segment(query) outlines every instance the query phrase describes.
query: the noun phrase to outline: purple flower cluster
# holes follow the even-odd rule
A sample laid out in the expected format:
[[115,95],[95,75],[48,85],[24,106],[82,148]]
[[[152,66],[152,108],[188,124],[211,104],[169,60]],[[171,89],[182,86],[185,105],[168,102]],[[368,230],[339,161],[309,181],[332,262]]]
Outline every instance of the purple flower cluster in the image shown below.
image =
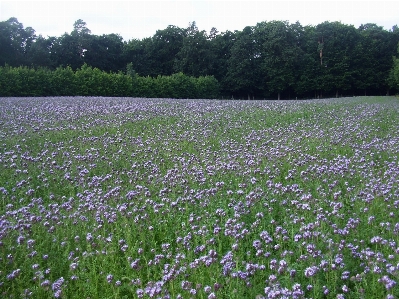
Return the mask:
[[105,298],[127,291],[139,298],[223,298],[230,296],[240,298],[307,298],[316,296],[372,298],[378,296],[393,298],[398,295],[399,259],[399,139],[397,135],[399,106],[396,101],[371,104],[359,99],[304,101],[228,101],[110,98],[22,98],[18,99],[0,99],[0,259],[0,285],[4,298],[43,294],[57,298],[71,297],[72,290],[82,290],[80,297],[99,297],[92,288],[83,288],[82,284],[100,283]]

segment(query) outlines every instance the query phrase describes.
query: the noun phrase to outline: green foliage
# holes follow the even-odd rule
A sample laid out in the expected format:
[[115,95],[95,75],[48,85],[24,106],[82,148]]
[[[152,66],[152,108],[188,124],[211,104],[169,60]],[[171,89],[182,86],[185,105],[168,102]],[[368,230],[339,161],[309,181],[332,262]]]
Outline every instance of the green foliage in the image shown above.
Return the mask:
[[[395,57],[393,59],[393,67],[390,72],[389,81],[389,83],[391,87],[397,87],[395,88],[399,89],[399,57]],[[398,49],[397,51],[399,56],[399,42],[398,45]]]
[[0,96],[47,96],[49,92],[49,82],[51,77],[47,69],[43,69],[35,70],[31,68],[25,67],[13,67],[7,66],[0,69]]
[[[59,37],[39,37],[31,27],[25,28],[15,17],[0,23],[0,66],[47,68],[52,71],[61,66],[68,66],[86,83],[82,86],[72,83],[67,86],[53,85],[51,77],[44,91],[38,94],[71,95],[85,94],[106,95],[122,94],[149,97],[203,97],[195,88],[198,82],[192,83],[190,79],[177,75],[172,78],[162,77],[182,73],[190,77],[213,76],[218,80],[220,93],[224,96],[239,98],[299,98],[364,95],[382,95],[399,90],[395,81],[395,74],[391,57],[396,55],[396,48],[399,41],[399,30],[396,25],[389,31],[375,24],[364,24],[358,28],[338,22],[324,22],[317,25],[302,26],[299,22],[290,25],[287,21],[267,21],[232,32],[228,31],[219,33],[215,27],[208,33],[199,30],[194,21],[186,29],[171,25],[142,40],[134,39],[125,42],[119,34],[93,35],[83,20],[79,19],[73,24],[72,31]],[[122,72],[132,78],[127,80],[108,74]],[[39,87],[34,86],[35,91],[18,91],[19,95],[36,94]],[[33,82],[19,82],[24,86],[32,86]],[[4,90],[1,94],[18,94]],[[7,76],[14,76],[13,80],[19,80],[13,75],[9,71]],[[184,92],[181,86],[185,86],[190,89]],[[99,86],[95,82],[112,85]],[[132,87],[125,86],[130,79]],[[30,76],[25,69],[25,77]],[[136,74],[143,78],[134,78]]]
[[54,91],[55,95],[62,96],[73,96],[78,94],[77,88],[78,84],[77,80],[76,82],[76,77],[74,72],[70,66],[69,66],[65,68],[59,67],[53,72],[52,73],[52,81],[54,88],[55,86]]
[[128,96],[154,98],[218,98],[220,87],[218,81],[212,76],[202,76],[198,78],[191,77],[181,73],[174,74],[170,76],[144,77],[136,75],[131,64],[128,64],[126,75],[121,72],[115,73],[108,73],[97,68],[85,64],[75,71],[69,66],[65,68],[59,67],[53,71],[46,68],[12,67],[8,66],[0,67],[0,96],[75,96],[79,95],[84,96]]
[[261,80],[260,64],[261,58],[259,54],[259,45],[255,42],[256,40],[254,34],[254,28],[246,26],[243,31],[236,34],[237,39],[231,48],[231,56],[228,62],[228,67],[225,82],[227,86],[227,89],[239,96],[252,96],[256,93],[259,93],[257,86],[259,86],[259,80]]
[[210,99],[217,98],[219,95],[220,86],[218,81],[212,76],[199,76],[201,77],[197,78],[195,82],[196,84],[197,97],[199,98],[206,99]]
[[[328,100],[295,102],[177,101],[96,98],[92,100],[78,97],[71,99],[0,99],[0,119],[3,123],[0,168],[0,208],[4,227],[0,253],[1,298],[141,298],[140,292],[147,290],[142,298],[211,298],[208,288],[219,298],[264,298],[273,292],[290,292],[295,284],[300,292],[298,298],[398,298],[399,292],[397,285],[397,235],[398,147],[397,137],[399,103],[392,97],[363,97]],[[135,80],[158,88],[161,78],[165,88],[170,85],[173,76],[156,78],[136,76]],[[147,291],[159,281],[160,292],[153,296]],[[87,66],[80,70],[82,77],[97,71]],[[393,283],[391,288],[382,282],[387,278]],[[187,80],[183,74],[175,74],[179,80]],[[305,274],[313,267],[317,270],[311,275]],[[330,294],[322,295],[327,286]]]

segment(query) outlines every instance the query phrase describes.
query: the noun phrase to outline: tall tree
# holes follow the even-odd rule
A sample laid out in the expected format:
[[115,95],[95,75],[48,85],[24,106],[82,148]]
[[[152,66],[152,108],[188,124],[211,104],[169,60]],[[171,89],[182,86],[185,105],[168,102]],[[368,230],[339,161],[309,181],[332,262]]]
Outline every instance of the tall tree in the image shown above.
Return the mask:
[[34,29],[30,27],[24,28],[22,23],[18,22],[17,18],[13,17],[6,21],[0,22],[0,65],[8,64],[13,66],[24,65],[27,63],[27,59],[26,54],[29,50],[32,44],[36,37]]
[[124,46],[122,37],[117,34],[108,34],[99,36],[95,35],[91,35],[86,39],[88,39],[87,48],[84,54],[84,62],[93,67],[95,67],[107,72],[111,71],[116,72],[123,69],[125,65],[122,57],[123,47]]
[[222,92],[227,93],[228,89],[226,79],[226,75],[228,71],[228,63],[230,59],[231,55],[231,49],[234,45],[236,38],[236,33],[229,31],[224,32],[220,34],[215,34],[215,31],[211,31],[209,37],[211,50],[214,55],[213,72],[209,75],[213,75],[222,85]]
[[319,90],[327,94],[338,96],[341,92],[345,92],[353,89],[353,67],[355,59],[358,54],[357,47],[360,40],[360,37],[356,29],[351,25],[346,25],[339,22],[324,22],[316,26],[316,31],[318,43],[318,48],[320,59],[319,86]]
[[183,43],[181,48],[176,57],[174,68],[175,72],[182,72],[185,74],[196,77],[210,74],[213,72],[214,54],[211,50],[211,46],[205,31],[199,31],[197,26],[195,22],[192,22],[186,30],[186,33],[183,39]]
[[393,57],[393,66],[389,74],[389,83],[390,87],[394,89],[399,90],[399,43],[398,41],[397,48],[397,55]]
[[388,82],[389,71],[392,67],[392,58],[395,54],[395,50],[393,46],[397,43],[391,41],[391,33],[385,30],[381,27],[374,24],[364,24],[359,27],[359,31],[361,35],[361,43],[358,49],[361,53],[361,62],[356,65],[356,86],[366,94],[386,93],[389,87]]
[[302,97],[313,97],[318,88],[317,79],[320,69],[320,52],[318,51],[315,27],[307,25],[308,26],[303,27],[298,23],[291,25],[296,42],[298,52],[295,58],[295,80],[294,91],[297,96]]
[[175,60],[178,54],[181,50],[183,46],[183,41],[185,37],[185,30],[181,28],[174,26],[170,25],[165,29],[161,30],[157,30],[152,39],[152,44],[150,54],[151,58],[157,62],[154,65],[154,72],[158,75],[172,75],[175,71],[174,66]]
[[236,39],[231,49],[231,54],[228,61],[228,65],[225,83],[225,87],[235,96],[251,98],[255,96],[259,95],[259,83],[261,79],[260,64],[261,53],[260,46],[254,34],[254,27],[248,26],[241,31],[235,32]]
[[40,35],[39,35],[32,44],[27,54],[28,58],[28,64],[37,67],[44,67],[53,69],[58,65],[55,65],[53,58],[53,46],[56,41],[56,37],[48,37],[46,38]]
[[156,64],[159,63],[152,56],[152,48],[153,42],[152,38],[148,37],[141,40],[137,39],[130,40],[130,41],[124,44],[123,51],[123,60],[128,66],[128,63],[134,72],[141,76],[157,76],[157,68]]
[[86,23],[80,19],[74,22],[73,28],[74,28],[71,34],[65,33],[59,38],[54,46],[54,48],[56,59],[56,65],[68,65],[72,67],[72,69],[76,69],[80,67],[85,63],[84,58],[86,52],[90,45],[91,37],[90,33],[92,32],[86,27]]
[[260,46],[260,57],[262,82],[260,87],[266,95],[270,93],[276,95],[279,100],[282,92],[292,89],[294,82],[295,76],[294,76],[296,56],[298,52],[297,49],[296,40],[292,30],[287,22],[279,21],[274,21],[270,22],[266,22],[258,23],[255,28],[255,37]]

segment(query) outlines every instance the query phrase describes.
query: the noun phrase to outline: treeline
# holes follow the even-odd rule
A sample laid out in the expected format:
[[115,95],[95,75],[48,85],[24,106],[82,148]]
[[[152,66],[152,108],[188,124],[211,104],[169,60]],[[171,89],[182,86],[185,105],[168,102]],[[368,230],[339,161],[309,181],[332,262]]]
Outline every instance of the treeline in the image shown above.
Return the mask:
[[163,97],[172,98],[193,98],[212,99],[219,97],[219,83],[213,76],[201,76],[197,78],[191,77],[181,73],[177,73],[170,76],[144,77],[138,75],[128,69],[126,73],[118,72],[119,73],[106,72],[96,68],[84,64],[83,66],[74,71],[71,67],[59,67],[54,70],[42,67],[36,68],[23,66],[17,67],[6,66],[0,68],[0,96],[106,96],[117,96],[159,98]]
[[[71,33],[66,33],[59,37],[50,37],[36,36],[34,29],[30,27],[24,28],[15,17],[0,23],[0,66],[8,65],[14,67],[29,66],[35,69],[42,68],[55,71],[60,67],[77,71],[86,65],[105,72],[112,77],[121,72],[126,75],[128,65],[131,73],[138,74],[139,80],[151,81],[148,77],[156,81],[180,73],[192,78],[212,76],[220,83],[220,96],[239,98],[303,98],[348,95],[381,95],[399,91],[399,82],[394,68],[399,38],[399,30],[397,26],[388,31],[375,24],[365,24],[358,28],[338,22],[324,22],[315,26],[303,26],[298,22],[293,24],[283,21],[261,22],[254,26],[248,26],[239,31],[228,31],[220,33],[214,27],[209,33],[199,30],[194,21],[186,28],[171,26],[156,32],[152,37],[125,41],[118,34],[93,35],[83,20],[76,20]],[[169,97],[171,91],[160,96]]]

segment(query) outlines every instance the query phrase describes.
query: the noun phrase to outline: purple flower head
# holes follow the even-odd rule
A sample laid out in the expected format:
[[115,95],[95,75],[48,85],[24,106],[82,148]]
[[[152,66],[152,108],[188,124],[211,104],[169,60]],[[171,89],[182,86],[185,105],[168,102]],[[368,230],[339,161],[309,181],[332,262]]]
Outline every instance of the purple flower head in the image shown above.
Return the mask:
[[59,279],[55,281],[52,285],[52,290],[55,291],[60,290],[62,285],[64,282],[65,281],[63,277],[60,277]]
[[130,265],[132,269],[133,269],[137,270],[139,266],[139,263],[140,259],[135,259]]
[[71,264],[70,265],[70,270],[72,271],[77,269],[78,265],[77,263],[73,263]]
[[110,283],[111,283],[113,279],[113,275],[112,274],[108,274],[106,278],[107,282]]
[[395,281],[391,279],[386,275],[384,276],[378,280],[379,282],[383,283],[387,290],[390,290],[391,289],[397,284],[396,281]]
[[62,294],[62,290],[61,289],[57,289],[54,293],[54,297],[57,298],[61,298]]
[[7,279],[10,280],[12,280],[19,276],[19,275],[21,272],[21,270],[19,269],[15,269],[17,270],[12,271],[12,273],[7,275]]
[[306,268],[304,273],[307,278],[312,277],[317,273],[318,269],[316,266],[313,266]]
[[214,294],[213,292],[209,294],[207,298],[210,299],[216,299],[216,297],[215,292]]

